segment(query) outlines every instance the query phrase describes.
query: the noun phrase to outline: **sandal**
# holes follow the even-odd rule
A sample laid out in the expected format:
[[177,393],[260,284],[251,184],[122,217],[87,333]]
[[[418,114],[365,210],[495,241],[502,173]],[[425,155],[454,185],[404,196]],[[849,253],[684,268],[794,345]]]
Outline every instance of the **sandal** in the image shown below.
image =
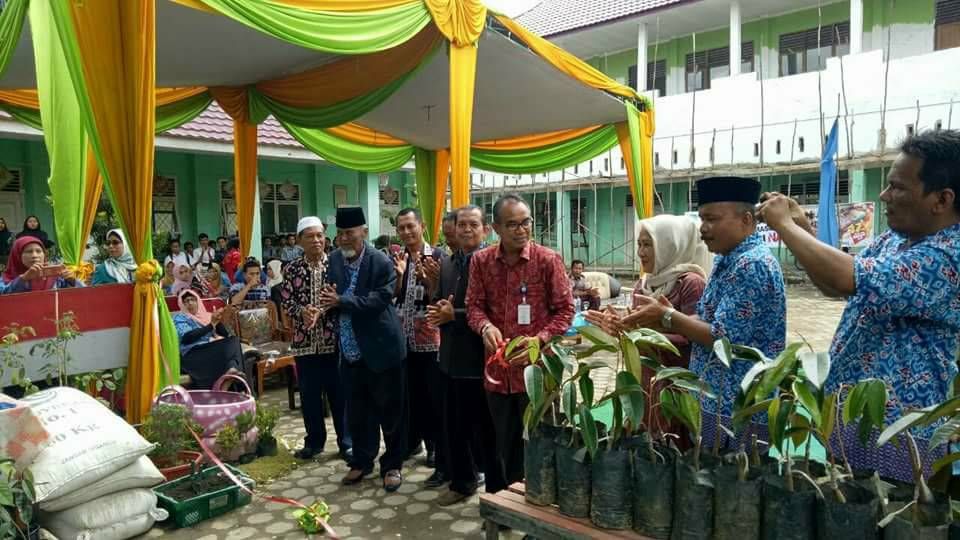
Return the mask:
[[394,469],[389,471],[384,475],[383,482],[383,487],[386,492],[396,492],[402,484],[402,476],[399,470]]

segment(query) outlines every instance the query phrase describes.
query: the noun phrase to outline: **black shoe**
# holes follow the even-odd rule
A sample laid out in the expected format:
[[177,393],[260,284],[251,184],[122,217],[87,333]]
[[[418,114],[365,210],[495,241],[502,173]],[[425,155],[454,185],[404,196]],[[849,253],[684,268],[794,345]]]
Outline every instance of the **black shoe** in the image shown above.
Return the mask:
[[432,468],[436,468],[436,454],[434,450],[427,450],[427,456],[425,462],[426,466]]
[[437,488],[442,486],[448,481],[444,474],[440,471],[436,469],[433,474],[424,481],[424,487],[429,488]]
[[301,460],[309,460],[313,459],[316,455],[321,453],[320,450],[305,446],[299,450],[294,453],[294,457]]
[[341,449],[338,455],[344,461],[348,463],[352,462],[353,456],[353,452],[352,448]]

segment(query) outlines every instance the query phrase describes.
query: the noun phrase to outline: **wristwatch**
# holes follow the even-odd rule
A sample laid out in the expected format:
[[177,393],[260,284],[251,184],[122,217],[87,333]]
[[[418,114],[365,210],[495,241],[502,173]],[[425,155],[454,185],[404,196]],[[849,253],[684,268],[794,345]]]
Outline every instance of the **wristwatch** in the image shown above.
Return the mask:
[[672,317],[676,310],[673,308],[668,308],[664,313],[661,318],[661,326],[665,329],[672,329]]

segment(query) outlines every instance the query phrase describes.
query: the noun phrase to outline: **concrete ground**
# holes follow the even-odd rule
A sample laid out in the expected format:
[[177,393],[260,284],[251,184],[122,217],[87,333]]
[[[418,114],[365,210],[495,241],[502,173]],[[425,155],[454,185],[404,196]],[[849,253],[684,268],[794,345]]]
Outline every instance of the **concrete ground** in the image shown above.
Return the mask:
[[[382,489],[378,475],[371,477],[358,486],[343,487],[338,482],[348,469],[336,456],[336,447],[331,427],[325,454],[317,461],[306,463],[285,477],[260,487],[257,491],[298,500],[307,505],[321,497],[329,503],[333,515],[331,523],[342,539],[377,539],[411,537],[448,540],[482,537],[477,495],[450,508],[440,508],[435,502],[441,491],[423,487],[422,483],[431,473],[418,458],[407,462],[404,471],[404,484],[397,493],[388,494]],[[289,538],[304,538],[290,515],[290,507],[255,499],[251,504],[190,529],[172,530],[159,524],[143,537],[177,540],[227,540]],[[845,302],[827,299],[808,286],[790,286],[788,290],[788,342],[799,340],[802,334],[817,351],[827,351]],[[304,432],[299,412],[287,410],[285,389],[279,387],[267,392],[266,400],[281,407],[283,414],[276,433],[291,447],[300,445]],[[601,395],[612,382],[613,369],[595,370],[597,395]],[[521,538],[520,534],[512,533],[509,538]]]

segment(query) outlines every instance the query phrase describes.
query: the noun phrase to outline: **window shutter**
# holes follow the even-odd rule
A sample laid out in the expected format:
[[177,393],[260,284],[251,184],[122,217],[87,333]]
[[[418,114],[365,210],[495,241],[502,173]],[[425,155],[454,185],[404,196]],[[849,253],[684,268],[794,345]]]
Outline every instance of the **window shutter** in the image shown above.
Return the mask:
[[[628,85],[630,88],[637,89],[637,84],[638,80],[637,75],[637,65],[633,64],[628,69]],[[649,82],[649,76],[648,79]]]
[[752,63],[754,59],[754,45],[752,41],[748,42],[741,43],[741,62],[748,62]]
[[936,11],[935,20],[937,25],[960,22],[960,0],[939,0],[936,5]]

